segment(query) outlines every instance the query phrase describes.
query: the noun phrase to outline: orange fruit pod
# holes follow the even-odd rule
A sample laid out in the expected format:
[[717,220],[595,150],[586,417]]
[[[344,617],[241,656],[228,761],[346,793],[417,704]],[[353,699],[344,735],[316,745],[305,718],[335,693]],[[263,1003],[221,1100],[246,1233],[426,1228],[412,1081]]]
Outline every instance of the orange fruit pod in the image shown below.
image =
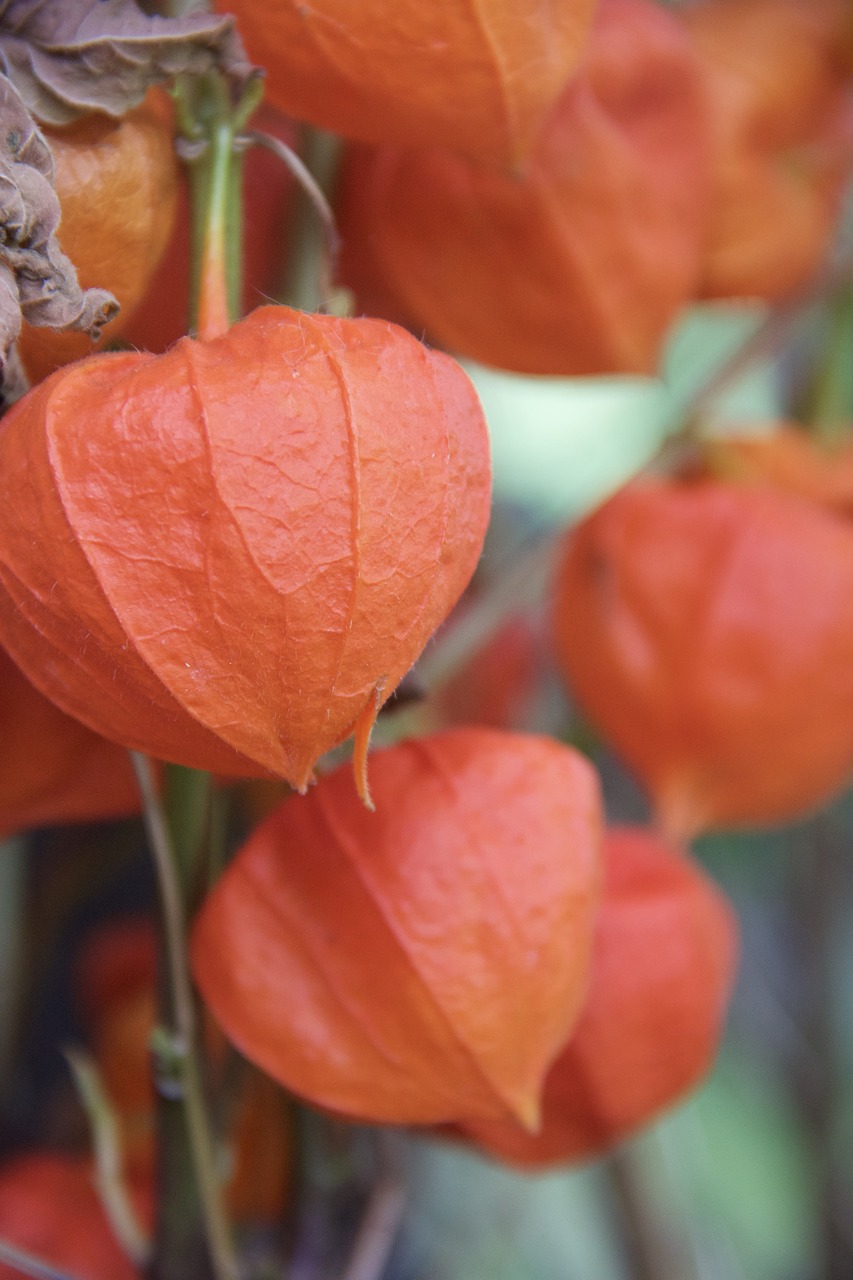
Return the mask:
[[[114,1235],[95,1188],[91,1163],[88,1159],[56,1153],[34,1152],[17,1158],[0,1169],[0,1238],[43,1261],[53,1265],[61,1272],[91,1280],[137,1280],[141,1273],[131,1262]],[[152,1197],[148,1186],[134,1183],[132,1190],[136,1211],[147,1222],[153,1217]],[[0,1262],[0,1280],[20,1280],[21,1271]]]
[[702,295],[711,298],[755,296],[775,300],[802,286],[824,261],[837,222],[853,156],[853,100],[840,46],[848,6],[833,0],[804,4],[797,0],[706,0],[684,8],[684,17],[705,66],[713,123],[713,189],[708,247],[702,282]]
[[770,431],[740,435],[736,434],[707,438],[702,444],[702,462],[710,476],[743,484],[760,484],[788,492],[848,517],[853,515],[853,443],[844,441],[832,446],[823,444],[794,424],[776,423]]
[[126,752],[64,714],[28,681],[6,653],[0,648],[0,836],[47,824],[121,817],[139,811],[139,793]]
[[697,290],[706,225],[710,164],[706,97],[698,59],[679,21],[651,0],[601,0],[582,65],[539,132],[529,157],[518,171],[505,174],[444,150],[350,149],[336,206],[343,237],[341,272],[364,308],[406,320],[441,346],[487,364],[524,373],[562,375],[653,371],[668,326]]
[[216,0],[215,9],[235,14],[250,57],[265,68],[269,100],[285,113],[350,137],[381,143],[444,146],[510,167],[520,160],[579,59],[595,0],[559,0],[544,7],[535,0],[429,0],[317,0],[309,6],[294,0]]
[[578,1023],[545,1080],[541,1130],[532,1135],[511,1122],[472,1122],[458,1126],[455,1134],[469,1138],[490,1154],[521,1167],[534,1168],[597,1157],[652,1120],[696,1086],[711,1067],[720,1039],[736,964],[737,930],[735,917],[725,897],[693,861],[644,829],[625,827],[607,831],[604,840],[605,892],[596,928],[588,991]]
[[845,783],[853,769],[853,531],[848,523],[793,496],[761,488],[660,479],[636,483],[623,490],[568,535],[558,569],[553,608],[554,651],[563,674],[590,721],[647,788],[665,830],[683,839],[710,828],[783,822],[813,811]]
[[580,755],[548,739],[462,728],[377,752],[371,762],[376,814],[359,803],[346,769],[324,777],[306,799],[290,798],[254,832],[206,901],[193,931],[191,954],[195,979],[226,1034],[245,1056],[298,1094],[333,1111],[382,1123],[430,1122],[513,1115],[523,1125],[536,1126],[542,1077],[569,1033],[583,997],[599,891],[600,796],[594,770]]
[[[99,346],[108,343],[123,334],[137,305],[141,302],[171,235],[177,207],[179,165],[174,152],[171,110],[160,94],[151,94],[143,105],[117,120],[95,112],[64,128],[42,126],[54,157],[56,188],[63,212],[57,234],[63,250],[75,265],[82,288],[103,287],[114,294],[122,310],[104,330]],[[93,345],[85,334],[60,332],[25,325],[18,349],[30,379],[37,382],[61,365],[93,353]]]
[[490,483],[487,432],[475,391],[457,365],[386,322],[339,319],[266,306],[214,340],[183,339],[162,356],[138,353],[95,356],[59,371],[12,408],[0,439],[0,630],[10,651],[37,686],[63,709],[115,741],[162,758],[227,774],[272,773],[304,790],[318,756],[356,731],[362,760],[372,719],[466,586],[479,555],[489,513]]

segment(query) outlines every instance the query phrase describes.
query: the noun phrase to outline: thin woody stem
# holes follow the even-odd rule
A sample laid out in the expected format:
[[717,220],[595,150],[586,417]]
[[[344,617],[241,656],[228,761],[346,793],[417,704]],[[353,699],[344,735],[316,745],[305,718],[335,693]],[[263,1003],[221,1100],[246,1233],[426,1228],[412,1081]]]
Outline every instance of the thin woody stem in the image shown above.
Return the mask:
[[22,1275],[29,1277],[33,1280],[77,1280],[68,1273],[4,1240],[0,1240],[0,1262]]
[[[284,275],[277,293],[278,300],[289,306],[308,311],[321,310],[342,315],[348,308],[346,292],[333,289],[338,247],[337,227],[321,211],[337,181],[341,143],[340,139],[322,130],[305,125],[300,127],[299,166],[292,168],[301,186],[290,218]],[[301,180],[301,174],[305,169],[310,174],[311,184],[320,190],[322,197],[319,204]],[[289,164],[289,149],[280,153],[282,161]]]
[[406,1208],[407,1195],[399,1157],[399,1149],[392,1133],[379,1132],[377,1136],[379,1164],[375,1186],[372,1191],[349,1258],[340,1280],[381,1280],[397,1239]]
[[320,267],[319,292],[323,309],[329,309],[334,292],[334,283],[340,246],[340,236],[332,208],[324,192],[305,163],[295,151],[273,135],[257,131],[251,131],[241,136],[247,141],[265,148],[277,157],[291,172],[310,202],[323,230],[325,251]]
[[648,1173],[641,1148],[626,1146],[611,1156],[607,1166],[609,1182],[621,1221],[623,1241],[633,1280],[700,1280],[693,1240],[675,1220],[665,1194],[649,1185]]
[[806,310],[851,284],[853,263],[846,258],[820,273],[799,292],[773,306],[755,331],[708,376],[679,411],[681,427],[670,439],[693,437],[698,423],[718,398],[759,362],[775,357],[789,338],[793,328]]
[[151,1241],[141,1225],[125,1182],[123,1156],[118,1122],[106,1093],[95,1061],[87,1052],[77,1047],[69,1046],[64,1052],[90,1125],[95,1161],[94,1181],[101,1203],[114,1235],[126,1254],[137,1267],[145,1267],[151,1258]]
[[168,979],[171,1001],[173,1048],[177,1063],[188,1136],[212,1266],[216,1280],[236,1280],[238,1267],[223,1206],[220,1184],[216,1172],[215,1152],[203,1093],[202,1076],[196,1049],[196,1016],[185,946],[186,920],[178,871],[166,818],[158,797],[150,762],[146,756],[136,752],[130,753],[143,804],[143,815],[155,866],[161,901],[166,954],[168,958]]

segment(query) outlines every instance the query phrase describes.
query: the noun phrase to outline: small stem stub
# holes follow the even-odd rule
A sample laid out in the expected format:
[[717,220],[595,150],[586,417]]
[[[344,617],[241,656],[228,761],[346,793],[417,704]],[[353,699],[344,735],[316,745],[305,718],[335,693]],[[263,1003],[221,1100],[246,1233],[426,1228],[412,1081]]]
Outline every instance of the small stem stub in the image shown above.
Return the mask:
[[334,284],[341,241],[333,211],[324,191],[300,156],[283,141],[267,133],[259,131],[249,131],[237,139],[237,143],[251,144],[263,147],[276,156],[292,173],[320,224],[323,234],[324,252],[319,267],[320,278],[318,284],[322,311],[333,314],[339,314],[339,293]]
[[189,1048],[184,1038],[171,1032],[166,1027],[158,1026],[152,1032],[149,1044],[153,1067],[154,1084],[158,1094],[170,1101],[182,1100],[185,1096],[186,1086],[186,1066]]
[[228,225],[230,173],[234,158],[234,135],[230,125],[225,123],[217,125],[211,142],[208,173],[204,194],[206,204],[200,253],[200,264],[196,316],[197,336],[203,340],[212,340],[228,331],[235,308],[229,296],[229,248]]

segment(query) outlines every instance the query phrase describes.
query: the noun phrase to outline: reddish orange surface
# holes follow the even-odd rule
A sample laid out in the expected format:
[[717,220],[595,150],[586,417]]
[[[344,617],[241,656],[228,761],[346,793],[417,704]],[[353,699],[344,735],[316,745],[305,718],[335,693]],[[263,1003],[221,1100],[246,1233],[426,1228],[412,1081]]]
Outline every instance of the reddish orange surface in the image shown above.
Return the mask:
[[541,1132],[532,1136],[513,1124],[477,1123],[460,1126],[460,1132],[497,1157],[531,1168],[596,1157],[654,1118],[698,1083],[710,1068],[718,1046],[735,967],[737,944],[736,922],[726,899],[693,861],[641,828],[615,828],[605,835],[605,892],[595,936],[589,991],[578,1022],[567,1045],[551,1069],[545,1083]]
[[126,752],[61,712],[30,683],[4,651],[0,650],[0,833],[7,834],[41,825],[125,816],[139,809],[139,794]]
[[706,297],[753,296],[776,299],[799,287],[817,270],[828,251],[853,157],[853,104],[848,71],[839,48],[847,6],[832,0],[709,0],[684,7],[685,18],[704,61],[713,108],[714,178],[709,245],[702,290]]
[[293,0],[220,0],[214,7],[235,14],[250,56],[266,69],[269,100],[288,114],[354,138],[406,145],[442,145],[508,166],[517,162],[532,142],[536,130],[578,62],[595,0],[428,0],[319,0],[309,5]]
[[814,810],[844,784],[853,770],[853,530],[848,523],[793,496],[770,490],[718,483],[647,480],[625,488],[568,536],[555,584],[553,620],[556,655],[571,690],[597,730],[645,784],[667,829],[685,837],[707,828],[783,822]]
[[444,150],[353,149],[345,169],[338,204],[343,240],[342,276],[358,295],[360,307],[406,321],[439,345],[490,365],[533,374],[579,374],[652,371],[669,324],[697,291],[706,230],[710,167],[707,100],[698,60],[677,19],[651,0],[602,0],[582,66],[541,129],[528,159],[516,173],[502,173]]
[[[51,1153],[36,1153],[14,1159],[0,1170],[0,1237],[81,1280],[134,1280],[141,1274],[131,1263],[114,1237],[95,1190],[91,1162],[86,1159]],[[150,1219],[152,1212],[150,1190],[136,1184],[133,1189],[137,1211],[144,1220]],[[0,1279],[20,1280],[20,1271],[0,1264]]]
[[479,556],[489,512],[490,478],[486,427],[475,391],[457,365],[385,322],[313,316],[280,308],[260,308],[221,338],[204,343],[185,338],[163,356],[128,354],[97,356],[61,370],[13,407],[0,439],[0,634],[33,682],[67,711],[118,742],[161,758],[228,774],[276,773],[304,789],[319,755],[350,735],[369,706],[375,710],[390,694],[463,590]]
[[352,1116],[387,1122],[420,1122],[513,1115],[535,1125],[542,1079],[577,1015],[586,985],[589,951],[599,895],[600,800],[594,770],[580,755],[548,739],[467,728],[403,744],[374,754],[370,771],[377,812],[369,813],[358,800],[347,768],[325,777],[306,798],[292,797],[252,835],[206,901],[195,928],[191,950],[195,979],[226,1034],[248,1058],[308,1100]]

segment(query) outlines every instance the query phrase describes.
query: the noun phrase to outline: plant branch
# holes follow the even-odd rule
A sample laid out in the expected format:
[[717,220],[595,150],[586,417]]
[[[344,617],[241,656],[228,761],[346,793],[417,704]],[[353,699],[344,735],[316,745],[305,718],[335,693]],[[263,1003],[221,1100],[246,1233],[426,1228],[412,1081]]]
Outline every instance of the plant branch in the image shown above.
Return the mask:
[[649,1171],[638,1149],[624,1146],[609,1159],[607,1169],[611,1188],[618,1209],[625,1249],[629,1261],[631,1280],[698,1280],[698,1270],[692,1242],[674,1226],[670,1206],[664,1203],[660,1191],[650,1187]]
[[670,442],[693,438],[698,422],[719,396],[725,392],[757,363],[776,355],[790,336],[793,327],[805,311],[825,299],[850,286],[853,265],[848,257],[818,274],[807,287],[773,306],[756,330],[699,386],[679,412],[682,427],[670,436]]
[[[300,148],[304,159],[296,156],[297,166],[292,165],[290,148],[286,154],[274,147],[275,153],[292,170],[300,186],[299,197],[290,220],[285,273],[279,293],[279,301],[308,312],[317,309],[340,313],[343,290],[340,294],[334,289],[333,282],[339,242],[337,228],[331,213],[327,193],[334,188],[342,143],[333,135],[309,126],[302,126]],[[262,140],[266,135],[258,134],[259,145],[269,145]]]
[[311,205],[323,230],[325,249],[320,266],[319,290],[322,310],[328,311],[332,308],[335,293],[334,284],[340,247],[340,236],[331,206],[323,190],[307,166],[294,150],[279,139],[265,132],[251,131],[237,139],[265,148],[275,155],[292,173]]
[[406,1195],[403,1186],[394,1178],[386,1178],[379,1182],[372,1191],[363,1220],[358,1232],[353,1250],[341,1280],[381,1280],[396,1239],[406,1206]]
[[215,1280],[236,1280],[238,1269],[223,1206],[220,1185],[216,1170],[215,1152],[203,1094],[202,1075],[197,1054],[195,1007],[185,947],[186,922],[183,899],[169,830],[157,792],[150,763],[147,757],[137,752],[130,752],[143,804],[143,814],[156,870],[161,901],[171,1007],[170,1050],[172,1071],[183,1105],[189,1142]]
[[0,1239],[0,1262],[21,1274],[35,1280],[77,1280],[73,1276],[66,1272],[59,1270],[49,1263],[21,1249],[7,1241]]
[[839,974],[843,971],[843,927],[850,900],[850,885],[845,844],[831,817],[822,815],[813,823],[810,855],[796,886],[796,907],[800,915],[804,949],[806,1039],[814,1051],[808,1068],[799,1079],[801,1103],[810,1134],[820,1196],[821,1230],[820,1280],[847,1280],[853,1266],[853,1235],[848,1226],[847,1159],[839,1141],[838,1118],[843,1105],[842,1054],[838,1021]]
[[533,534],[527,539],[512,562],[483,594],[473,600],[460,623],[439,636],[419,660],[416,669],[417,676],[432,693],[448,681],[484,646],[499,627],[519,610],[537,605],[544,597],[554,569],[561,531],[550,532]]
[[122,1154],[117,1121],[104,1089],[97,1067],[89,1054],[80,1048],[67,1047],[64,1051],[91,1127],[96,1169],[95,1181],[100,1200],[115,1236],[130,1259],[138,1267],[144,1267],[151,1257],[151,1242],[139,1221],[125,1184]]

